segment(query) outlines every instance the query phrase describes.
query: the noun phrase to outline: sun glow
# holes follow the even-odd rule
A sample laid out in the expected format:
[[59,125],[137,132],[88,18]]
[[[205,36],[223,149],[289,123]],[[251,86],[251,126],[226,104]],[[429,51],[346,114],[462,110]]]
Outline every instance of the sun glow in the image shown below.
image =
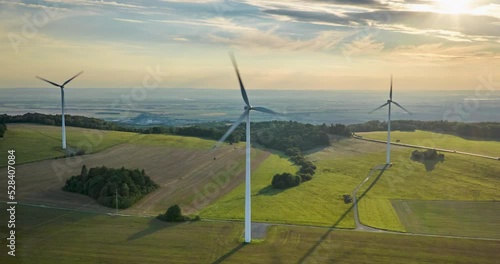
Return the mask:
[[435,0],[436,2],[436,6],[439,10],[442,13],[459,14],[466,13],[469,11],[471,0]]

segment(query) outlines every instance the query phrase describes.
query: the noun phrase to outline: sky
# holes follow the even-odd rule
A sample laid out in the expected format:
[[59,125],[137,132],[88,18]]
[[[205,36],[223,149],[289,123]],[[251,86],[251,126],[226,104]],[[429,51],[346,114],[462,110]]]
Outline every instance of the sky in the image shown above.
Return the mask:
[[238,89],[238,83],[228,55],[230,51],[235,53],[246,89],[300,90],[387,90],[392,73],[396,90],[473,90],[478,88],[485,79],[496,82],[500,66],[500,0],[279,0],[186,0],[0,0],[0,80],[0,88],[43,87],[48,85],[33,77],[38,75],[60,84],[83,69],[84,73],[67,86],[79,88],[124,88],[141,87]]

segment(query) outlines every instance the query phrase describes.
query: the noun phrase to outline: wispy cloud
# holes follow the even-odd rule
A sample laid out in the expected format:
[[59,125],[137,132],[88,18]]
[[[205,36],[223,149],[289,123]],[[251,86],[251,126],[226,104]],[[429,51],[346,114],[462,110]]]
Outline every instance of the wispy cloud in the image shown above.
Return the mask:
[[124,22],[133,23],[147,23],[146,21],[138,20],[131,19],[119,18],[113,18],[113,20]]
[[[295,83],[289,79],[300,74],[304,86],[309,82],[327,86],[327,71],[342,69],[349,76],[359,76],[360,71],[373,78],[385,69],[395,67],[403,73],[411,75],[412,71],[400,65],[409,65],[434,68],[428,74],[432,76],[438,67],[455,67],[454,72],[466,76],[481,64],[497,66],[500,52],[500,5],[497,0],[480,0],[471,2],[469,9],[461,14],[452,14],[436,7],[436,1],[424,0],[187,0],[21,0],[12,1],[0,0],[0,30],[3,35],[14,34],[23,40],[19,54],[14,54],[11,41],[7,38],[0,39],[3,60],[9,65],[16,65],[15,69],[22,71],[21,62],[54,69],[53,60],[40,58],[56,58],[67,63],[82,64],[91,69],[102,70],[100,65],[91,63],[109,55],[107,66],[113,69],[113,63],[118,62],[117,68],[125,68],[130,72],[138,64],[153,63],[159,60],[177,63],[174,72],[178,75],[172,85],[187,85],[207,87],[225,84],[235,80],[210,81],[225,75],[227,63],[218,61],[231,48],[250,59],[248,72],[253,74],[258,85],[286,86]],[[57,10],[58,15],[42,25],[36,27],[35,19],[48,9]],[[188,78],[200,60],[206,63],[205,72],[197,72],[202,78],[182,81],[183,77]],[[300,68],[310,63],[306,72]],[[266,60],[264,66],[257,60]],[[13,76],[4,76],[14,82]],[[23,79],[19,73],[19,83]]]

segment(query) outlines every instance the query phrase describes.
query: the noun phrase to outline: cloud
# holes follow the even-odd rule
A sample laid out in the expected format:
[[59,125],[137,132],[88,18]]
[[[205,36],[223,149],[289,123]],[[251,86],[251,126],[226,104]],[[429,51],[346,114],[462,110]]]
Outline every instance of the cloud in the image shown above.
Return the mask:
[[148,23],[145,21],[131,19],[119,18],[118,18],[113,18],[113,20],[124,22],[133,23]]
[[62,4],[86,6],[107,6],[116,7],[127,8],[142,9],[147,7],[133,4],[120,3],[115,1],[93,0],[44,0],[45,2],[49,2]]
[[370,36],[366,36],[359,39],[357,39],[349,43],[343,45],[341,49],[344,56],[348,57],[352,56],[367,55],[377,55],[381,53],[384,48],[384,42],[378,42]]
[[400,46],[390,52],[390,56],[399,58],[404,57],[412,60],[441,61],[455,61],[458,63],[463,63],[466,61],[488,59],[496,55],[490,48],[490,44],[456,45],[448,46],[443,43],[433,43],[431,44],[401,46]]

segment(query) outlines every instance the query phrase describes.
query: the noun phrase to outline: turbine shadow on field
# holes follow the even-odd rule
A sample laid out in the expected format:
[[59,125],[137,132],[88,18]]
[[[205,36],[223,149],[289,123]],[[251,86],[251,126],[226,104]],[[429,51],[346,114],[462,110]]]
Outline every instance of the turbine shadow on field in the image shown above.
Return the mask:
[[149,221],[149,227],[132,235],[127,238],[127,241],[130,241],[138,239],[149,235],[159,231],[163,229],[173,227],[177,225],[182,224],[181,222],[177,223],[167,223],[163,221],[161,221],[155,218],[154,218]]
[[[304,263],[307,258],[312,255],[315,251],[321,244],[323,242],[327,239],[337,226],[353,209],[355,205],[351,203],[351,205],[342,215],[330,228],[327,232],[320,237],[320,238],[298,262],[299,263]],[[365,191],[361,194],[357,200],[358,203],[373,187],[378,181],[382,175],[388,167],[386,164],[380,171],[380,172],[375,179]],[[346,254],[348,253],[343,253]]]
[[246,243],[241,243],[236,247],[234,248],[230,251],[225,254],[213,262],[211,263],[214,264],[218,264],[222,263],[228,258],[241,249],[248,244]]

